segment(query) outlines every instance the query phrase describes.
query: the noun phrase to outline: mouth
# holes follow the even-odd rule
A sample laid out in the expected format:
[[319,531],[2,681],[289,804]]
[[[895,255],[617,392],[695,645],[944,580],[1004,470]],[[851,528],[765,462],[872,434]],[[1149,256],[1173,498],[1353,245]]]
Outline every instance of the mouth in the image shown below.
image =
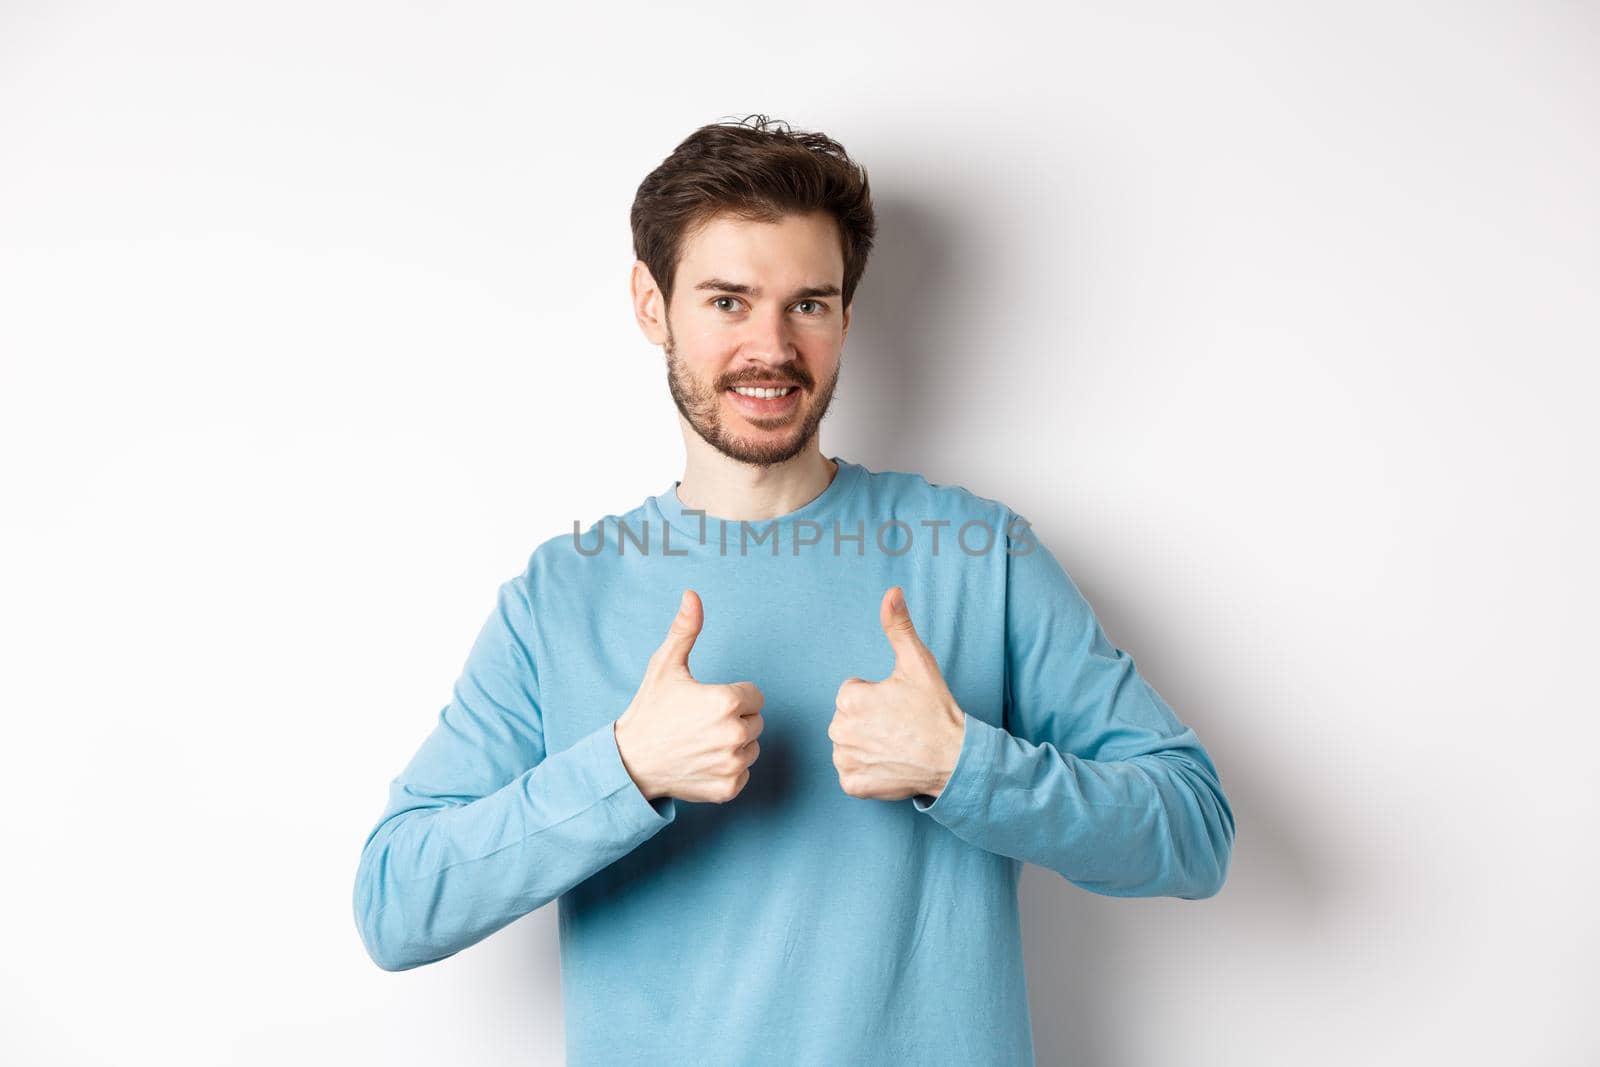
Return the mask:
[[797,405],[800,389],[797,385],[786,383],[775,383],[769,387],[738,386],[724,391],[736,408],[748,414],[758,416],[772,416],[787,413]]

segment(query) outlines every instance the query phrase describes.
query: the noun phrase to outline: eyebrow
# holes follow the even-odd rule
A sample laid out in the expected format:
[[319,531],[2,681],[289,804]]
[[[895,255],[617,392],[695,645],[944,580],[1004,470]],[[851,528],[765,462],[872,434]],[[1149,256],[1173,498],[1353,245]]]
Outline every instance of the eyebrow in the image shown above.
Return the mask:
[[[760,297],[763,291],[757,287],[731,282],[718,278],[712,278],[699,282],[694,286],[695,290],[711,290],[755,297]],[[841,289],[831,284],[802,287],[791,294],[791,299],[801,299],[817,297],[841,295]]]

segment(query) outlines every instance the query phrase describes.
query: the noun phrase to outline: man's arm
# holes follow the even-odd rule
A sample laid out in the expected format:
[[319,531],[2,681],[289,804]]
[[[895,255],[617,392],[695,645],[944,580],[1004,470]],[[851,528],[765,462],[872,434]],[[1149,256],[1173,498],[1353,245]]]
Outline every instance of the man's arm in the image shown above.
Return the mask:
[[[1197,737],[1138,672],[1133,658],[1110,643],[1081,592],[1047,548],[1031,536],[1012,540],[1007,563],[1005,729],[968,714],[958,760],[936,798],[913,797],[915,806],[973,845],[1056,871],[1077,886],[1107,896],[1171,896],[1194,900],[1217,894],[1226,879],[1234,836],[1234,818],[1213,763]],[[1007,511],[1008,533],[1026,522]]]
[[647,840],[676,817],[673,798],[645,799],[622,763],[611,720],[561,752],[546,755],[535,662],[522,638],[533,624],[528,572],[501,585],[495,608],[483,625],[435,728],[391,786],[389,804],[364,843],[355,881],[353,903],[357,927],[371,958],[384,970],[402,970],[445,959],[563,893]]

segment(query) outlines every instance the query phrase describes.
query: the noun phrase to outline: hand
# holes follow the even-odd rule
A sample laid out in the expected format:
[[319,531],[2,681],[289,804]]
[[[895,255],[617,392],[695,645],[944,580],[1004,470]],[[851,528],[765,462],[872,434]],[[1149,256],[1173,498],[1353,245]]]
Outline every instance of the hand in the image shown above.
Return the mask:
[[938,795],[954,767],[964,739],[965,716],[945,683],[936,658],[917,634],[904,601],[904,590],[898,586],[888,590],[880,606],[880,622],[895,654],[895,668],[885,680],[873,684],[856,677],[847,678],[838,691],[835,712],[827,733],[834,743],[833,760],[845,793],[856,797],[897,801],[921,794]]
[[647,800],[666,795],[687,801],[723,803],[736,797],[748,783],[748,767],[759,755],[757,738],[764,726],[760,713],[765,697],[752,682],[702,685],[689,672],[688,657],[703,624],[703,606],[694,590],[686,590],[666,639],[649,660],[642,681],[631,703],[614,724],[616,741],[626,769]]

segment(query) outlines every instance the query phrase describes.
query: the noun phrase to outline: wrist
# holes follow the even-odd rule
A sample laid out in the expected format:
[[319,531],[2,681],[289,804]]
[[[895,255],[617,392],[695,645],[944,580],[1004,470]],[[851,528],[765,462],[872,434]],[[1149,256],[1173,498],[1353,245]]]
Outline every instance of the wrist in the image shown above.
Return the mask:
[[936,799],[947,784],[959,759],[965,740],[966,714],[954,706],[943,723],[935,770],[923,791]]
[[630,761],[623,717],[613,721],[613,734],[620,759],[626,771],[640,793],[648,800],[654,800],[655,796],[636,761]]

